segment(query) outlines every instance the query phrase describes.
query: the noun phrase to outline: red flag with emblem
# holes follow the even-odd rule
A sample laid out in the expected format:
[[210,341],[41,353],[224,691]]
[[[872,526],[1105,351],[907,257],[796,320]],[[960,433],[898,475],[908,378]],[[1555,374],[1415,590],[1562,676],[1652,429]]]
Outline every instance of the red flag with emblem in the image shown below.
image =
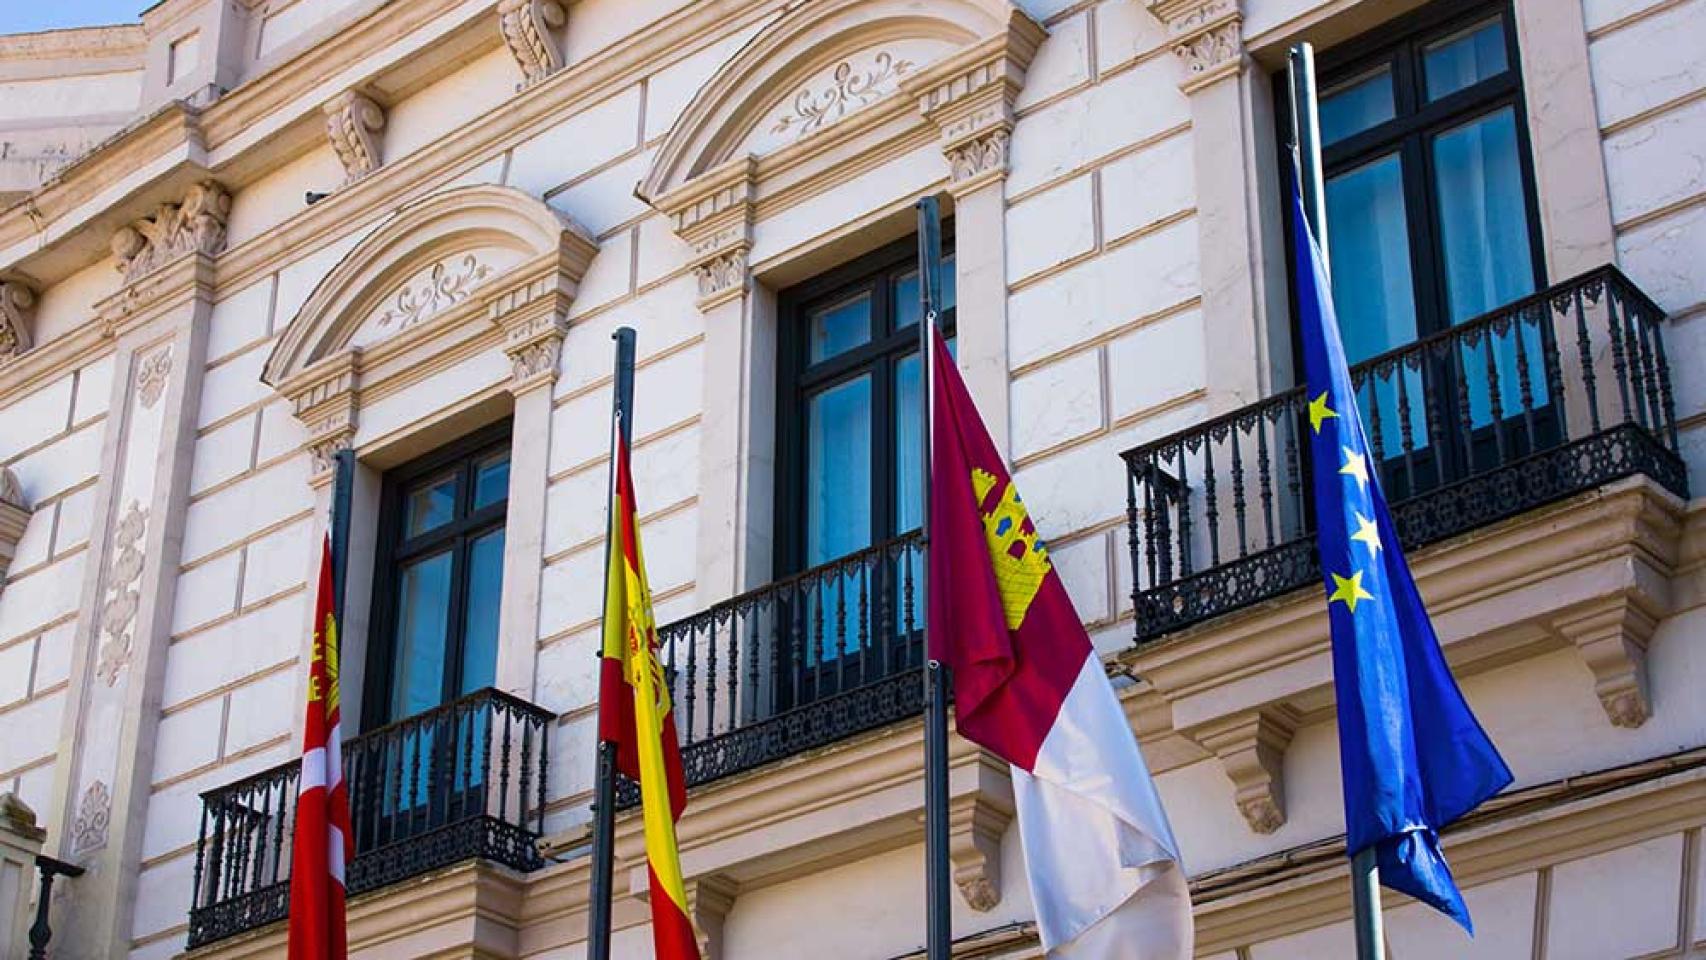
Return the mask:
[[316,603],[302,755],[292,850],[288,944],[288,960],[342,960],[347,956],[345,867],[352,854],[348,790],[342,774],[341,749],[338,627],[334,613],[332,558],[329,535],[324,543]]
[[933,396],[928,596],[931,655],[953,670],[957,730],[1010,762],[1023,849],[1043,947],[1051,958],[1181,960],[1192,955],[1190,902],[1175,840],[1123,710],[1059,576],[938,332],[933,339]]

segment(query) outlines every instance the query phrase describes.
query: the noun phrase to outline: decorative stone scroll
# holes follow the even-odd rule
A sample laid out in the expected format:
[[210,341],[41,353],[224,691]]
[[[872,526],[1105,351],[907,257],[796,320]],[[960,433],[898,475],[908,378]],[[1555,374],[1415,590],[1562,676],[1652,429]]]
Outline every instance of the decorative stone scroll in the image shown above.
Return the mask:
[[904,80],[901,87],[915,98],[922,113],[939,131],[942,149],[951,169],[951,191],[960,196],[1005,178],[1009,163],[1009,147],[1014,120],[1014,103],[1024,84],[1026,71],[1047,32],[1028,17],[1014,15],[1003,33],[993,36]]
[[1174,52],[1185,64],[1189,75],[1179,86],[1187,94],[1229,76],[1237,74],[1243,56],[1242,15],[1239,0],[1148,0],[1148,9],[1167,26]]
[[35,290],[21,279],[0,277],[0,365],[31,348],[30,330],[37,298]]
[[145,565],[142,542],[147,529],[148,511],[134,500],[127,505],[115,530],[115,553],[109,573],[107,593],[100,612],[100,641],[96,674],[107,687],[115,687],[131,663],[134,650],[133,625],[142,600],[137,586]]
[[17,544],[22,538],[31,515],[21,485],[16,476],[9,468],[0,467],[0,589],[3,589],[6,572],[16,554]]
[[230,195],[216,182],[207,180],[190,188],[182,203],[162,203],[152,216],[138,220],[116,231],[111,240],[111,250],[127,283],[136,281],[180,257],[193,253],[213,256],[223,250],[226,240],[226,223],[231,205]]
[[553,32],[565,26],[567,16],[564,5],[556,0],[500,0],[498,7],[499,27],[506,45],[522,71],[524,79],[517,89],[524,89],[539,82],[563,66],[563,59]]
[[788,109],[775,120],[770,132],[776,135],[798,137],[806,135],[873,102],[895,89],[899,80],[917,67],[911,60],[896,57],[887,50],[879,50],[871,57],[871,62],[856,69],[852,60],[844,60],[836,65],[822,88],[807,86],[797,91],[789,102]]
[[111,818],[111,790],[104,781],[96,779],[82,792],[74,818],[71,832],[72,852],[77,855],[83,855],[102,849],[107,845]]
[[345,170],[347,184],[366,176],[382,165],[381,134],[386,122],[385,111],[373,98],[358,90],[349,90],[323,106],[328,138]]

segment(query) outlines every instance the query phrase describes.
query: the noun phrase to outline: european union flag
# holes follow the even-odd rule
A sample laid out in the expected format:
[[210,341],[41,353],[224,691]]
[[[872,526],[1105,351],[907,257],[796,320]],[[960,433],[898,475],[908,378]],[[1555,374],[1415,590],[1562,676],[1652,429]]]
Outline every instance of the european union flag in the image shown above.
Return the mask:
[[1376,848],[1381,882],[1449,914],[1472,933],[1469,913],[1439,848],[1438,831],[1511,783],[1511,772],[1468,707],[1448,667],[1405,560],[1379,481],[1379,469],[1362,427],[1320,253],[1309,230],[1294,183],[1292,216],[1299,269],[1297,288],[1307,387],[1307,411],[1313,466],[1313,493],[1331,631],[1348,853]]

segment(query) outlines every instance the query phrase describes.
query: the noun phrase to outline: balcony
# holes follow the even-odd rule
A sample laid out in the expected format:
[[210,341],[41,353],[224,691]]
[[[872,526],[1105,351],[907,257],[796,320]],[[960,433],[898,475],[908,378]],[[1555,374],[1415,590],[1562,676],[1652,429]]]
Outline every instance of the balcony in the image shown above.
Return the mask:
[[[690,789],[917,715],[922,712],[922,637],[925,552],[922,533],[914,532],[756,589],[659,629],[660,654],[670,677],[686,783]],[[639,803],[638,785],[624,781],[618,787],[618,806],[629,807]]]
[[[1680,457],[1661,309],[1614,267],[1608,265],[1445,331],[1352,366],[1351,378],[1402,542],[1409,549],[1440,542],[1625,478],[1642,475],[1686,500],[1686,468]],[[1140,649],[1163,636],[1322,582],[1315,549],[1304,388],[1298,387],[1125,452],[1129,541],[1136,640]]]
[[[474,858],[486,859],[526,873],[544,865],[534,845],[542,832],[546,798],[548,732],[555,719],[551,713],[500,691],[490,688],[343,742],[344,772],[350,791],[355,856],[347,869],[348,893],[356,895]],[[192,949],[284,919],[288,913],[290,868],[299,761],[293,761],[202,794],[203,809],[196,851],[187,945]]]

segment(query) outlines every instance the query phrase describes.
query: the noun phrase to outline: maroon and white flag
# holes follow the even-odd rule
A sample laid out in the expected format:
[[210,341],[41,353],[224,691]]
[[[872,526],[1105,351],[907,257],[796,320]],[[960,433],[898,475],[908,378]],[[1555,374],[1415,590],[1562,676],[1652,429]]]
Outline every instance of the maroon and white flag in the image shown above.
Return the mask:
[[934,372],[929,570],[929,635],[932,655],[953,670],[958,732],[1010,762],[1021,836],[1042,945],[1051,958],[1137,958],[1141,960],[1186,960],[1194,949],[1190,900],[1174,837],[1146,764],[1098,656],[938,333],[932,353]]

